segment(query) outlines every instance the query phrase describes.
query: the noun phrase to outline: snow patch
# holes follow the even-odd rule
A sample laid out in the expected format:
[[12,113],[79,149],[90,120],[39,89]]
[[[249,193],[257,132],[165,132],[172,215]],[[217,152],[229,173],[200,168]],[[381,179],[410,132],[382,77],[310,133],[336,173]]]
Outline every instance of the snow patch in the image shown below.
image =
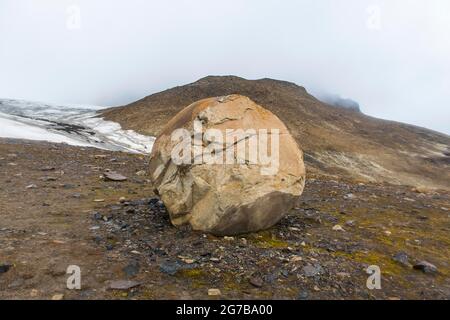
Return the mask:
[[97,106],[82,106],[68,105],[64,106],[19,100],[10,100],[2,99],[0,103],[0,137],[47,141],[59,143],[65,143],[77,146],[89,146],[109,150],[137,153],[150,153],[156,137],[142,135],[130,130],[123,130],[119,124],[111,121],[107,121],[98,116],[98,111],[106,108]]

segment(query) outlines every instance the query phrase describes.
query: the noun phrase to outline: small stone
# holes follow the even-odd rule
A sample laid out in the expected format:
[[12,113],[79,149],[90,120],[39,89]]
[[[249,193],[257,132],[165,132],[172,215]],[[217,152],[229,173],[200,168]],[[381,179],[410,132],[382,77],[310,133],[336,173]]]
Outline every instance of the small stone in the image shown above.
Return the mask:
[[172,276],[176,274],[180,268],[180,267],[179,263],[175,262],[165,261],[167,262],[164,262],[159,265],[160,271],[167,274],[172,275]]
[[109,289],[116,290],[128,290],[136,287],[142,284],[141,283],[141,282],[126,280],[118,280],[110,282],[109,287]]
[[140,176],[144,176],[148,173],[144,170],[142,170],[135,173],[137,174],[135,175]]
[[384,231],[384,233],[388,236],[392,235],[392,232],[388,230]]
[[102,199],[94,199],[94,202],[103,202],[106,200]]
[[307,300],[309,296],[309,292],[305,290],[304,290],[300,291],[300,292],[298,296],[298,300]]
[[354,199],[355,198],[354,194],[350,193],[348,195],[347,193],[344,197],[344,199],[349,200]]
[[8,263],[4,263],[6,264],[0,264],[0,274],[8,272],[13,265]]
[[132,214],[136,212],[137,211],[133,208],[128,208],[126,211],[126,213]]
[[8,285],[8,288],[11,289],[15,289],[19,288],[24,285],[25,281],[25,279],[21,278],[17,278],[19,279],[16,279]]
[[26,185],[26,189],[36,189],[37,187],[37,185],[33,184],[31,184],[27,186]]
[[104,175],[105,180],[114,181],[119,182],[128,180],[126,179],[128,178],[124,176],[115,172],[105,172]]
[[314,265],[316,266],[310,265],[306,265],[308,266],[303,267],[303,273],[304,273],[306,277],[313,277],[319,275],[323,270],[321,266],[319,265]]
[[52,296],[51,300],[56,300],[54,301],[62,300],[64,299],[64,295],[62,294],[56,294]]
[[93,219],[96,220],[101,220],[102,218],[102,214],[101,214],[98,212],[94,212],[92,215]]
[[221,291],[218,289],[208,289],[208,296],[221,296]]
[[97,230],[101,228],[98,226],[94,226],[89,228],[91,230]]
[[195,260],[188,257],[180,256],[179,257],[183,262],[187,264],[191,264],[195,263]]
[[407,254],[404,252],[402,251],[397,253],[393,256],[393,260],[403,265],[408,266],[409,266],[409,258]]
[[32,289],[30,293],[30,296],[33,297],[37,297],[39,293],[40,292],[36,289]]
[[349,227],[354,227],[355,225],[355,221],[353,220],[349,220],[345,222],[345,225]]
[[55,169],[55,167],[49,166],[45,166],[40,169],[42,171],[54,171]]
[[42,177],[40,180],[47,182],[57,181],[57,179],[58,178],[49,176],[47,177]]
[[249,283],[255,287],[259,288],[263,286],[264,282],[262,278],[258,277],[252,277],[249,279]]
[[120,203],[122,203],[126,202],[126,198],[124,197],[120,197],[119,200]]
[[336,275],[341,278],[350,278],[351,275],[349,273],[343,272],[338,272]]
[[132,277],[136,276],[139,272],[140,270],[140,266],[138,262],[136,261],[131,261],[127,266],[123,268],[123,271],[127,277]]
[[429,274],[436,273],[438,270],[436,266],[426,261],[422,261],[414,265],[414,269],[419,270],[420,270],[425,273]]
[[290,260],[290,262],[298,262],[303,260],[302,257],[295,255],[296,256],[292,256]]
[[226,236],[223,238],[225,241],[233,241],[234,239],[234,237]]
[[332,229],[334,231],[340,231],[342,232],[346,231],[342,228],[343,227],[339,225],[335,225]]

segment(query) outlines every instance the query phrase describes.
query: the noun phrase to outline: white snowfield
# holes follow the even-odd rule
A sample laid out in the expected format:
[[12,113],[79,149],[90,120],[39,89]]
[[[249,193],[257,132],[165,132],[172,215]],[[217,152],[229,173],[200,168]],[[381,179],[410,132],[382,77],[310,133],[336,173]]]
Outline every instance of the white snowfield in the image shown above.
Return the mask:
[[123,130],[117,122],[106,121],[99,117],[97,112],[105,107],[91,106],[60,106],[20,100],[0,99],[0,137],[55,142],[78,146],[95,147],[100,149],[138,153],[150,153],[156,137],[142,135],[130,130]]

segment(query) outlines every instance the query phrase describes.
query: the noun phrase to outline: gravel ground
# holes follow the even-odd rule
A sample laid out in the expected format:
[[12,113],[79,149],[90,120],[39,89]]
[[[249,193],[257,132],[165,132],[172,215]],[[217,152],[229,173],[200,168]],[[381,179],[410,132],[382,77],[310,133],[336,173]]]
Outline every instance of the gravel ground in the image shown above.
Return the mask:
[[[147,160],[144,156],[63,145],[0,139],[0,299],[303,299],[450,299],[450,196],[448,192],[420,192],[409,187],[383,184],[365,184],[310,175],[303,195],[296,209],[291,212],[274,228],[262,232],[234,237],[218,237],[171,226],[163,204],[155,197],[145,172]],[[69,290],[66,285],[68,265],[78,265],[81,271],[81,290]],[[379,266],[381,271],[381,290],[368,290],[366,268],[373,265]],[[127,180],[119,182],[105,180],[102,175],[110,170],[125,176]]]

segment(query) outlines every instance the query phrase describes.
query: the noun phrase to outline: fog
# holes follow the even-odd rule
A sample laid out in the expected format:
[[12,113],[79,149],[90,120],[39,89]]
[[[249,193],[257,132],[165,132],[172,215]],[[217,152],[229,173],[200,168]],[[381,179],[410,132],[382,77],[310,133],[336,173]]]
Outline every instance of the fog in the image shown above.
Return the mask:
[[235,75],[251,79],[267,77],[291,81],[306,87],[312,94],[336,94],[357,101],[365,114],[415,124],[450,134],[450,2],[446,0],[388,0],[384,1],[348,0],[294,0],[290,1],[238,0],[217,1],[205,0],[171,0],[165,1],[125,0],[0,0],[0,98],[14,98],[65,104],[122,105],[163,89],[191,82],[207,75]]

